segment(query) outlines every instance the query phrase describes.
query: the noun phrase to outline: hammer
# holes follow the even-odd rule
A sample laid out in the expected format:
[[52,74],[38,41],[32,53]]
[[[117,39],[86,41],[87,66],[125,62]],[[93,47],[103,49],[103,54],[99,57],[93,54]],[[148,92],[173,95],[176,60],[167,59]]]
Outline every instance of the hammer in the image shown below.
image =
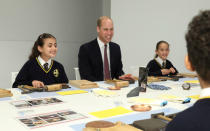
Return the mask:
[[164,116],[164,112],[160,112],[162,113],[153,114],[152,113],[151,118],[156,118],[164,120],[169,122],[173,120],[172,119],[168,117]]

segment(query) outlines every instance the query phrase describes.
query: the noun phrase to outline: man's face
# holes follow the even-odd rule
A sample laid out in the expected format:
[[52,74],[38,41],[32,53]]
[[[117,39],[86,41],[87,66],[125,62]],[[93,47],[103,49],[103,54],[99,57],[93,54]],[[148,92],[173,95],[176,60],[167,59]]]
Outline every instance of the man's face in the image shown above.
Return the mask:
[[108,19],[103,19],[101,23],[101,24],[100,28],[99,26],[97,26],[97,30],[99,38],[104,44],[106,44],[110,42],[113,36],[113,29],[114,31],[113,26],[112,20]]

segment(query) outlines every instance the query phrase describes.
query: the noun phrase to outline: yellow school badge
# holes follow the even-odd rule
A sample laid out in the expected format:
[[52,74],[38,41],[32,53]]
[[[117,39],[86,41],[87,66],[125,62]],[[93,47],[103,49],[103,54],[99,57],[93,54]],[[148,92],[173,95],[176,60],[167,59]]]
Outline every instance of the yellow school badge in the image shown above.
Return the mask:
[[58,69],[55,69],[53,72],[54,76],[57,77],[59,76],[59,72]]

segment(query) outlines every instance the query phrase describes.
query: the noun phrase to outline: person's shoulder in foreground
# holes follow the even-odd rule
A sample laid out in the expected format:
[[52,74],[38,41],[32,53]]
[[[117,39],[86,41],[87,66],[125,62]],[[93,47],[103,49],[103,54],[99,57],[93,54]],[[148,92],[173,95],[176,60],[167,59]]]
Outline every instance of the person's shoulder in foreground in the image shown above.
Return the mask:
[[209,131],[210,127],[209,125],[210,113],[209,114],[210,106],[210,98],[206,99],[202,99],[197,101],[193,106],[178,114],[173,120],[173,121],[168,124],[167,127],[166,131]]
[[197,72],[198,77],[202,90],[200,95],[200,99],[191,107],[180,113],[167,125],[166,130],[167,131],[209,131],[210,129],[209,121],[210,119],[210,65],[210,14],[210,10],[206,10],[208,11],[203,11],[193,18],[188,27],[188,29],[187,33],[185,37],[186,38],[188,55],[185,58],[185,64],[188,70]]

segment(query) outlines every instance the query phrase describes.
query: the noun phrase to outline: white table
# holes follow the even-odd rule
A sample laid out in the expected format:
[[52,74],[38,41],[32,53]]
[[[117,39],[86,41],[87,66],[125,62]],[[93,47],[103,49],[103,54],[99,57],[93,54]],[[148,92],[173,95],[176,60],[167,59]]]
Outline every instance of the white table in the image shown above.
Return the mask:
[[[88,114],[88,113],[103,110],[110,109],[115,107],[120,106],[130,109],[130,107],[134,103],[128,103],[128,100],[126,96],[128,92],[137,86],[137,81],[135,84],[131,84],[129,87],[123,88],[118,91],[114,91],[119,94],[119,96],[111,97],[100,97],[95,95],[91,92],[87,93],[64,96],[57,95],[56,93],[44,93],[46,92],[38,93],[33,93],[29,95],[21,95],[19,89],[11,89],[14,95],[13,97],[9,98],[0,98],[0,121],[1,125],[0,126],[1,130],[6,131],[24,131],[31,130],[19,122],[17,118],[18,117],[28,116],[45,113],[62,110],[66,109],[70,109],[82,114],[88,117],[88,118],[80,120],[51,125],[49,126],[37,128],[32,130],[39,131],[45,131],[47,130],[56,131],[60,130],[65,131],[73,131],[74,129],[70,127],[80,126],[80,124],[90,122],[88,121],[99,120],[97,118]],[[201,89],[198,85],[198,87],[194,87],[189,90],[183,90],[181,86],[183,80],[177,82],[171,81],[161,82],[157,84],[164,84],[173,88],[169,90],[157,90],[147,89],[146,93],[141,92],[139,96],[145,98],[156,98],[162,94],[167,94],[179,96],[183,97],[200,94]],[[63,101],[65,103],[46,106],[42,106],[29,108],[18,109],[9,103],[13,101],[39,98],[41,97],[55,97]],[[152,106],[152,111],[146,112],[147,116],[138,119],[143,119],[155,112],[165,111],[168,109],[174,109],[178,112],[183,110],[189,107],[189,104],[182,104],[170,102],[164,107],[156,106]],[[112,121],[119,120],[123,117],[141,115],[146,113],[133,112],[131,113],[119,116],[115,116],[107,119]],[[105,87],[110,86],[102,82],[98,82],[100,87]],[[134,121],[132,117],[128,117],[130,122]],[[191,100],[191,106],[195,101],[196,100]]]

